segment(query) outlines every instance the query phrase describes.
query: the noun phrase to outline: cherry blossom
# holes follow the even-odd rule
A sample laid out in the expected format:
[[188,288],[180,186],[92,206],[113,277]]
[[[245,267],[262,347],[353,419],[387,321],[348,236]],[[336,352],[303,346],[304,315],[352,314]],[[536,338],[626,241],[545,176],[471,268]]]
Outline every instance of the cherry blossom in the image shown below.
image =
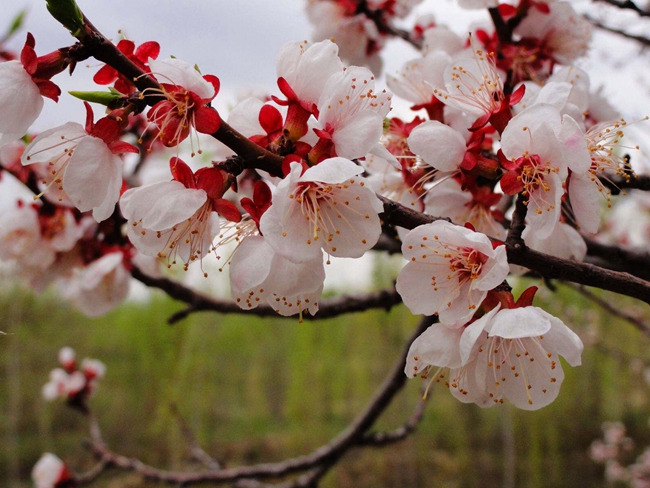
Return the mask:
[[484,385],[489,396],[494,403],[500,402],[502,398],[506,398],[519,408],[527,410],[536,410],[549,404],[557,397],[564,375],[558,356],[562,356],[572,366],[580,366],[583,345],[579,337],[560,320],[537,307],[525,306],[508,309],[501,309],[487,320],[477,321],[467,327],[461,339],[461,355],[466,361],[477,342],[479,346],[477,358],[476,377],[477,384]]
[[[147,63],[149,59],[156,59],[160,52],[160,45],[154,41],[149,41],[142,44],[136,49],[134,41],[126,39],[121,39],[116,46],[118,50],[137,66],[144,71],[148,72]],[[114,88],[121,93],[128,94],[135,92],[136,88],[132,81],[112,67],[108,65],[104,65],[93,77],[93,81],[98,84],[103,85],[114,83]]]
[[[464,403],[475,403],[483,407],[488,407],[493,405],[485,388],[476,384],[476,357],[478,353],[478,346],[474,347],[473,358],[465,361],[461,357],[461,339],[466,330],[464,326],[450,326],[439,323],[431,326],[415,339],[409,349],[404,371],[407,377],[412,378],[419,377],[429,380],[429,386],[435,382],[444,384],[450,391],[454,397]],[[484,316],[481,320],[486,320],[495,313],[496,309]]]
[[373,72],[380,73],[382,62],[378,54],[385,42],[385,36],[380,33],[374,21],[370,19],[363,13],[356,14],[356,2],[337,2],[318,0],[308,0],[306,8],[308,16],[314,26],[314,31],[312,36],[315,40],[334,39],[340,48],[340,56],[350,63],[369,66]]
[[375,83],[373,75],[368,69],[354,66],[330,77],[322,92],[318,102],[318,123],[315,131],[321,140],[310,152],[309,158],[314,164],[329,156],[338,156],[349,159],[363,157],[377,145],[383,130],[383,120],[390,110],[391,94],[384,90],[375,94]]
[[506,230],[503,224],[505,218],[501,212],[494,207],[504,198],[502,194],[495,193],[487,186],[479,186],[471,179],[466,180],[464,191],[458,178],[448,178],[429,190],[424,199],[427,214],[439,216],[448,216],[455,223],[459,225],[470,223],[476,231],[498,239],[506,239]]
[[21,138],[40,114],[44,104],[43,97],[47,97],[57,101],[61,90],[49,79],[54,75],[63,70],[67,65],[64,52],[58,51],[38,58],[34,50],[35,42],[33,35],[28,34],[26,42],[21,54],[20,61],[12,60],[0,63],[0,146]]
[[72,121],[39,134],[26,148],[21,160],[23,165],[42,164],[44,192],[50,189],[60,192],[56,199],[63,199],[62,193],[69,197],[76,208],[83,212],[92,210],[94,219],[99,223],[110,217],[119,198],[122,182],[122,161],[118,154],[139,152],[136,147],[119,140],[121,129],[116,119],[105,117],[94,123],[91,107],[86,103],[87,114],[86,127]]
[[71,302],[76,308],[89,317],[96,317],[104,315],[124,301],[129,293],[130,275],[124,264],[124,257],[122,252],[111,252],[90,263],[85,268],[77,269],[73,275],[60,281],[59,286],[61,294]]
[[219,212],[231,220],[238,221],[242,216],[233,204],[221,197],[230,185],[229,180],[217,168],[202,168],[195,173],[179,158],[171,158],[170,165],[175,180],[155,183],[127,190],[120,199],[120,207],[123,215],[128,220],[127,233],[132,243],[144,254],[161,258],[166,258],[170,266],[176,263],[177,258],[183,261],[186,269],[190,262],[200,260],[213,250],[212,242],[219,231]]
[[[219,79],[215,76],[209,75],[202,76],[196,69],[183,61],[176,59],[155,60],[150,58],[149,63],[152,72],[161,82],[161,90],[147,89],[147,93],[158,93],[165,98],[154,105],[147,114],[148,120],[154,123],[159,127],[158,138],[165,146],[172,147],[176,146],[190,135],[191,129],[203,133],[210,134],[217,131],[221,123],[220,115],[209,104],[216,96],[220,87]],[[189,137],[192,147],[192,156],[195,152],[193,138]],[[199,145],[197,152],[202,153]]]
[[523,38],[532,38],[541,42],[542,50],[547,53],[560,63],[569,64],[585,54],[588,50],[593,28],[591,23],[576,12],[568,2],[559,1],[548,3],[548,12],[541,9],[530,9],[527,15],[515,30],[515,33]]
[[59,398],[65,399],[77,405],[83,405],[89,396],[96,390],[98,380],[104,377],[106,371],[106,367],[101,361],[94,359],[84,358],[79,369],[76,360],[75,351],[69,347],[64,347],[59,351],[58,359],[63,368],[56,368],[50,372],[50,381],[43,386],[42,393],[44,398],[49,401]]
[[330,76],[343,70],[343,65],[338,55],[339,47],[330,40],[326,40],[310,45],[306,42],[294,42],[285,44],[280,51],[276,63],[278,77],[278,85],[283,93],[288,98],[288,102],[295,102],[308,112],[312,113]]
[[494,247],[486,235],[443,221],[435,222],[417,227],[407,234],[403,241],[402,252],[408,262],[398,276],[396,288],[410,311],[415,314],[438,315],[442,323],[464,323],[470,319],[489,291],[501,284],[508,274],[508,265],[504,246]]
[[[629,182],[634,173],[626,157],[619,155],[618,152],[628,124],[623,118],[619,120],[598,124],[590,128],[584,136],[586,141],[591,163],[589,169],[582,173],[576,172],[571,174],[568,187],[572,209],[577,223],[585,232],[596,233],[600,222],[600,204],[603,198],[611,208],[611,190],[606,187],[601,178],[607,180],[618,177]],[[633,149],[640,149],[636,145]]]
[[433,94],[445,104],[474,115],[478,117],[471,128],[478,129],[490,122],[501,134],[511,116],[510,106],[516,104],[524,94],[522,89],[510,95],[506,95],[503,89],[502,74],[497,70],[494,53],[487,52],[481,49],[472,48],[471,55],[464,51],[457,55],[444,71],[444,87],[437,86]]
[[73,478],[64,462],[54,454],[50,453],[44,453],[41,457],[32,470],[31,476],[36,488],[55,488],[66,482],[73,483]]
[[590,166],[590,159],[585,140],[580,126],[569,116],[562,116],[556,108],[547,104],[536,104],[520,113],[511,120],[503,133],[501,143],[503,155],[508,159],[500,162],[508,171],[501,180],[501,187],[506,194],[513,195],[520,192],[525,196],[528,207],[527,218],[539,238],[543,239],[549,236],[558,221],[561,210],[560,204],[564,190],[562,185],[568,174],[568,168],[579,173],[584,171]]
[[260,228],[266,240],[275,252],[296,263],[311,261],[319,257],[323,250],[330,255],[340,257],[360,257],[376,243],[381,232],[378,214],[383,210],[383,205],[359,175],[363,172],[363,168],[344,158],[330,158],[303,172],[299,163],[291,163],[291,172],[278,186],[273,195],[273,203],[261,218]]
[[299,263],[295,263],[275,252],[262,236],[252,236],[245,239],[237,248],[230,265],[231,294],[236,303],[243,309],[247,310],[255,307],[262,303],[268,303],[279,315],[288,316],[307,310],[313,316],[318,310],[318,302],[322,292],[325,275],[322,254],[312,260]]

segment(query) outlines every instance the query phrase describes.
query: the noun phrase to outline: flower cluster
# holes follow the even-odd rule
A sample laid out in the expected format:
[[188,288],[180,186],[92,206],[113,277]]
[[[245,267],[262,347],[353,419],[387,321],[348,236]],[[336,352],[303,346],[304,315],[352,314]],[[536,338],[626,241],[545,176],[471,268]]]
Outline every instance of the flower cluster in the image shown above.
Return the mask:
[[[567,1],[521,0],[505,3],[494,0],[458,0],[462,8],[489,9],[496,29],[475,29],[467,39],[429,16],[419,17],[411,30],[398,27],[395,19],[404,20],[419,0],[310,0],[306,9],[322,42],[291,42],[282,47],[276,60],[278,92],[239,102],[224,120],[212,105],[220,90],[220,79],[180,59],[161,57],[158,42],[105,41],[102,66],[93,79],[105,92],[71,92],[86,102],[86,124],[71,121],[36,135],[26,134],[47,97],[57,100],[59,93],[51,78],[96,50],[90,24],[76,32],[80,44],[37,58],[30,34],[19,59],[0,63],[0,167],[36,195],[33,203],[22,200],[0,216],[0,258],[13,263],[18,273],[39,291],[54,282],[78,309],[91,316],[103,315],[126,298],[133,268],[158,277],[165,267],[199,268],[207,279],[207,259],[220,259],[219,271],[228,268],[232,300],[244,311],[264,305],[283,315],[317,314],[327,268],[333,258],[359,258],[375,247],[399,248],[407,261],[396,280],[396,290],[412,313],[437,316],[438,322],[412,344],[405,374],[445,382],[456,397],[485,406],[508,400],[523,409],[538,409],[556,398],[563,376],[560,355],[573,367],[581,363],[582,342],[562,321],[533,305],[533,287],[515,301],[507,281],[511,272],[523,272],[507,263],[510,250],[526,247],[568,260],[582,260],[587,252],[583,236],[600,230],[601,204],[611,205],[611,189],[634,176],[628,158],[620,153],[630,123],[608,110],[600,94],[591,92],[588,73],[571,64],[588,50],[592,27]],[[54,372],[45,392],[48,397],[86,398],[101,368],[79,369],[73,363]],[[389,90],[378,87],[379,53],[388,37],[397,35],[422,49],[386,80]],[[398,202],[429,224],[417,226],[389,218]],[[237,154],[207,154],[205,137],[221,140]],[[393,93],[410,104],[412,110],[396,118],[391,112]],[[89,102],[107,107],[97,122]]]
[[62,488],[66,487],[71,488],[78,485],[74,477],[69,471],[65,463],[55,455],[51,453],[45,453],[34,466],[31,474],[36,488]]
[[56,368],[50,372],[50,381],[43,386],[42,395],[48,402],[62,397],[71,405],[84,409],[88,398],[97,388],[97,382],[104,377],[106,369],[104,364],[100,360],[85,358],[77,365],[75,351],[69,347],[64,347],[59,351],[58,358],[61,368]]

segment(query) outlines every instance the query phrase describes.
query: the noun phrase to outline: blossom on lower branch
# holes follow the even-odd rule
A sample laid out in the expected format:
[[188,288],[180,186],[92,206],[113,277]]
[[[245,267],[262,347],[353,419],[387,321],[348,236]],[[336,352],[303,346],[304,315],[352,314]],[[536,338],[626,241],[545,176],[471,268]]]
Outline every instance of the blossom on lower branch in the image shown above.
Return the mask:
[[76,482],[63,461],[55,455],[51,453],[45,453],[33,467],[31,475],[36,488],[55,488],[67,486],[71,487],[76,486]]
[[436,221],[430,224],[419,226],[407,234],[402,245],[403,256],[409,261],[399,274],[396,287],[404,302],[412,313],[430,315],[439,314],[441,322],[450,324],[467,322],[474,314],[488,292],[503,282],[509,271],[504,245],[494,248],[488,237],[478,232],[443,221]]
[[268,303],[279,315],[288,316],[307,310],[313,316],[318,310],[318,302],[322,293],[325,274],[322,255],[312,260],[300,263],[294,263],[278,254],[266,242],[262,236],[250,236],[243,240],[233,256],[230,267],[230,275],[231,291],[233,298],[240,307],[246,310],[257,307],[261,303]]
[[61,367],[50,371],[50,381],[43,386],[42,393],[44,398],[49,401],[59,398],[66,399],[71,406],[84,409],[88,398],[96,391],[98,381],[104,377],[107,368],[100,360],[84,358],[80,365],[77,364],[75,353],[71,347],[65,347],[60,350],[58,359]]
[[[484,407],[503,402],[504,398],[510,400],[516,407],[528,410],[536,410],[549,404],[557,397],[564,375],[559,359],[560,354],[572,366],[580,365],[583,345],[579,337],[560,320],[537,307],[530,306],[535,287],[524,292],[516,304],[512,299],[503,301],[481,317],[464,325],[449,326],[435,323],[415,340],[408,353],[405,372],[408,377],[420,376],[427,378],[433,369],[438,367],[430,381],[439,381],[444,379],[452,394],[464,402],[472,402]],[[449,372],[448,380],[443,378],[448,368]]]

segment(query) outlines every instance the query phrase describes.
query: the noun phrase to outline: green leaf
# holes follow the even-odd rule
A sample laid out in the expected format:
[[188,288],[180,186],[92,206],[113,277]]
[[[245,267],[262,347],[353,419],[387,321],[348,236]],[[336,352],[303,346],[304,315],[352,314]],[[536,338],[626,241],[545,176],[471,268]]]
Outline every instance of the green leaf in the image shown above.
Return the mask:
[[24,22],[27,13],[27,9],[20,12],[13,20],[5,37],[5,39],[11,36],[20,29]]
[[73,36],[77,37],[82,32],[84,25],[83,15],[81,11],[74,0],[46,0],[48,10],[52,16],[69,30]]
[[69,91],[68,93],[73,96],[79,99],[93,103],[101,104],[107,106],[113,102],[125,96],[113,89],[112,90],[108,92],[100,91],[92,91],[88,92],[80,91]]

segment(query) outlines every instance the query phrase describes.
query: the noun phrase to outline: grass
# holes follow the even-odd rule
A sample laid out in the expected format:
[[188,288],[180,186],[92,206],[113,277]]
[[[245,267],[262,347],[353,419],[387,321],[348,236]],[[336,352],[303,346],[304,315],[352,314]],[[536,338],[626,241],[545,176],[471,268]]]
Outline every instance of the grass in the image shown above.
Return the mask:
[[[397,356],[417,319],[401,306],[387,313],[375,311],[320,322],[299,324],[294,320],[260,320],[249,317],[201,313],[170,327],[165,321],[180,305],[158,294],[150,304],[128,304],[99,319],[86,319],[50,294],[37,298],[17,288],[0,296],[0,330],[9,333],[0,339],[0,487],[28,487],[31,468],[44,450],[54,452],[79,471],[93,464],[81,441],[87,436],[84,418],[61,403],[46,403],[39,394],[60,348],[68,344],[77,350],[79,357],[96,357],[107,364],[107,374],[92,402],[109,444],[120,452],[161,467],[199,469],[188,461],[188,449],[170,405],[176,405],[206,450],[228,465],[279,460],[311,451],[334,436],[362,409]],[[649,359],[648,341],[629,325],[604,314],[575,292],[566,289],[546,299],[545,309],[565,319],[581,336],[598,339],[586,348],[581,368],[564,367],[567,376],[557,401],[538,412],[523,412],[506,405],[485,410],[458,402],[437,386],[419,431],[404,442],[385,448],[352,451],[324,480],[324,487],[504,486],[504,480],[514,477],[517,486],[604,486],[601,467],[589,461],[587,450],[605,420],[622,419],[641,447],[650,442],[650,390],[641,373]],[[392,429],[405,420],[419,400],[421,381],[413,380],[381,419],[376,428]],[[148,486],[133,476],[114,473],[94,485],[107,488]],[[620,307],[633,307],[632,302],[620,299]]]

